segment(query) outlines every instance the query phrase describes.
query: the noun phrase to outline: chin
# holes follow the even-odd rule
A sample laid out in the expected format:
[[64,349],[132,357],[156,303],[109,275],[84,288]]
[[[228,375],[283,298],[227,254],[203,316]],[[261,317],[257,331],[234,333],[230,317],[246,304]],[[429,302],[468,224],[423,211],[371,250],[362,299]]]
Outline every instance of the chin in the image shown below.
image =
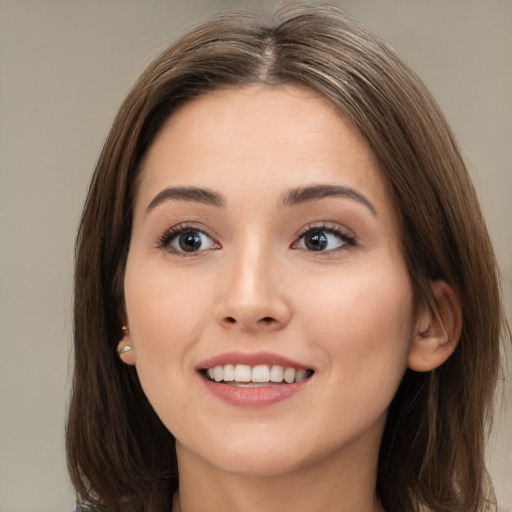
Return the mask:
[[189,443],[189,447],[182,446],[178,450],[178,461],[183,451],[192,452],[196,461],[221,471],[246,477],[258,478],[277,477],[291,474],[323,462],[340,450],[340,446],[335,442],[313,442],[311,435],[305,432],[301,435],[290,435],[290,430],[286,429],[275,432],[248,428],[242,433],[227,432],[215,439],[204,439],[199,443]]
[[260,449],[247,450],[243,453],[239,452],[216,458],[213,462],[216,467],[224,472],[231,473],[246,477],[257,478],[277,477],[295,472],[308,464],[303,460],[300,452],[295,448],[295,454],[285,453],[281,450],[268,451]]
[[212,436],[204,436],[200,439],[195,439],[185,436],[181,437],[177,431],[177,446],[178,460],[193,457],[197,463],[204,464],[227,473],[233,473],[243,476],[260,477],[275,476],[293,471],[300,467],[302,455],[300,449],[301,443],[296,437],[284,436],[280,433],[252,429],[248,427],[242,432],[225,431]]

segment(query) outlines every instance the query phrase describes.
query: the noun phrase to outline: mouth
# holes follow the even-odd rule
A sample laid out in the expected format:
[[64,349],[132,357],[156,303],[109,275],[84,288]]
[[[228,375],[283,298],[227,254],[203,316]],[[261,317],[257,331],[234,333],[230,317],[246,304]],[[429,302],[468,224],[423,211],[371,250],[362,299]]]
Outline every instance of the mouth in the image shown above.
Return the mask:
[[208,381],[239,387],[261,387],[276,386],[297,383],[308,379],[314,374],[314,370],[280,365],[273,365],[261,364],[253,366],[245,364],[227,364],[223,365],[217,365],[207,368],[201,369],[200,372]]
[[266,352],[251,353],[235,351],[221,354],[200,363],[196,369],[206,387],[212,395],[234,407],[259,408],[272,405],[302,393],[309,386],[315,371],[303,364],[278,354]]

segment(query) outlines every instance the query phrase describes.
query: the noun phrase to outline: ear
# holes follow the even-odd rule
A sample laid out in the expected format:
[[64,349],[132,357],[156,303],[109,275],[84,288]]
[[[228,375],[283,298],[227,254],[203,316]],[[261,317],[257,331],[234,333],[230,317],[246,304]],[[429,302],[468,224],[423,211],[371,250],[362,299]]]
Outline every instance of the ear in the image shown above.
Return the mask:
[[444,281],[436,281],[431,284],[433,304],[425,306],[418,319],[418,328],[409,353],[408,366],[412,370],[420,372],[428,372],[442,365],[452,354],[458,344],[462,328],[462,310],[459,298],[453,289]]
[[131,365],[135,365],[135,355],[130,336],[129,328],[125,326],[122,327],[123,332],[123,336],[117,347],[117,351],[120,358],[125,364]]

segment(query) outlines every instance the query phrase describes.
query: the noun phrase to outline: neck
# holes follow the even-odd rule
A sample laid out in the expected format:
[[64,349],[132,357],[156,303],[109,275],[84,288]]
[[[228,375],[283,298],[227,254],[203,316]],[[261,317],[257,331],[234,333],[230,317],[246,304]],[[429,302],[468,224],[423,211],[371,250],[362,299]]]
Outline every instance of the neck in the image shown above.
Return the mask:
[[340,464],[340,458],[322,459],[321,463],[284,474],[263,477],[259,476],[235,474],[212,468],[180,446],[178,451],[180,486],[173,500],[172,512],[198,512],[206,510],[214,512],[289,512],[304,510],[311,512],[383,512],[376,495],[376,481],[377,451],[369,464],[362,464],[362,458],[350,458],[348,463]]

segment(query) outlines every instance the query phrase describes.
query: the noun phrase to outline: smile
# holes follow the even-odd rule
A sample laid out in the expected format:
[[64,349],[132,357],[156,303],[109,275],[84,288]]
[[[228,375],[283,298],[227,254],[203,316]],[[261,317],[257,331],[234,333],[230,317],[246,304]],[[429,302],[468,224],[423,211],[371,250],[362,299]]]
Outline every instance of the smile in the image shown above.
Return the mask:
[[196,368],[203,383],[211,394],[222,401],[232,406],[248,408],[259,408],[275,404],[298,394],[311,385],[315,371],[302,363],[277,354],[266,352],[251,353],[235,351],[221,354],[200,363]]
[[285,367],[281,365],[260,365],[252,366],[244,364],[228,364],[224,365],[218,365],[205,369],[204,373],[207,379],[219,383],[221,382],[242,387],[258,387],[271,385],[288,384],[296,383],[307,379],[313,374],[313,370],[303,369],[298,369],[291,367]]

